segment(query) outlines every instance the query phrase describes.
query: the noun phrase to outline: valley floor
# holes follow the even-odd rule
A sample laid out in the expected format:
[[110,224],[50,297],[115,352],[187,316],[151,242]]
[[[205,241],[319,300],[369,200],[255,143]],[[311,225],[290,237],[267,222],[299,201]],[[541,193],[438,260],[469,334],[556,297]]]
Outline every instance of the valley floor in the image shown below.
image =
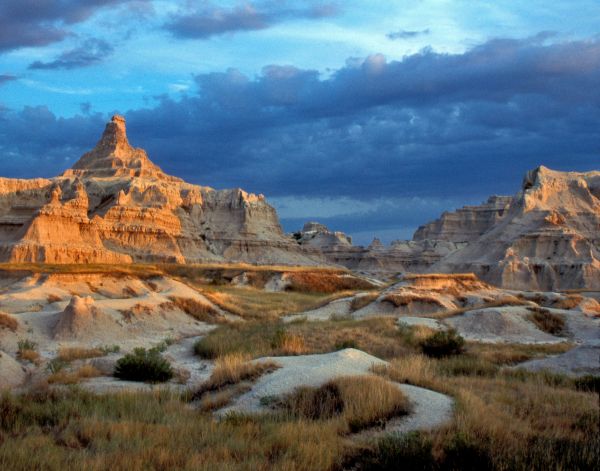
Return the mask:
[[[56,266],[12,265],[0,269],[0,396],[0,469],[86,469],[327,470],[350,469],[594,469],[600,459],[598,398],[600,310],[596,293],[531,293],[499,290],[467,275],[423,276],[382,283],[340,270],[237,266]],[[155,382],[134,381],[123,365],[127,357]],[[169,377],[155,380],[168,368]]]

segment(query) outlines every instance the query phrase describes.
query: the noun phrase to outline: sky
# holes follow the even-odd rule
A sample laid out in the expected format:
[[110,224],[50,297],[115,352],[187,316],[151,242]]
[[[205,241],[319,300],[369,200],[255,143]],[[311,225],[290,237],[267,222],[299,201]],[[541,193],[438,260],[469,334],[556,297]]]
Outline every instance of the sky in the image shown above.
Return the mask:
[[462,205],[482,203],[491,194],[516,194],[526,171],[541,165],[560,170],[600,170],[600,2],[596,0],[411,0],[298,0],[198,1],[141,0],[1,0],[0,5],[0,176],[17,178],[50,177],[59,174],[95,145],[112,113],[125,115],[131,144],[146,149],[150,158],[167,172],[191,182],[220,189],[238,187],[264,195],[278,211],[285,230],[294,231],[311,219],[352,235],[357,243],[367,244],[374,236],[386,241],[409,238],[420,225]]

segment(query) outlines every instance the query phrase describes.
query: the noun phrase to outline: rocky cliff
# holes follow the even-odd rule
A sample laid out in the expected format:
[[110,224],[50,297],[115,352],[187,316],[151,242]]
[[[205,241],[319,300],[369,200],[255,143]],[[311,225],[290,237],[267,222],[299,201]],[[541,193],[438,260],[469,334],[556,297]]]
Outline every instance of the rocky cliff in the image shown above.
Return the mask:
[[491,283],[509,288],[553,290],[581,288],[600,289],[600,172],[559,172],[540,167],[526,174],[520,192],[514,197],[506,214],[485,233],[462,248],[441,259],[432,269],[444,272],[472,271]]
[[59,263],[204,262],[237,261],[257,263],[310,264],[323,263],[318,250],[299,246],[282,232],[276,212],[261,195],[249,194],[240,189],[217,191],[210,188],[189,184],[178,178],[166,174],[150,160],[142,149],[133,148],[127,140],[125,120],[119,116],[114,116],[94,149],[83,155],[75,165],[56,178],[28,180],[0,179],[0,261]]
[[[352,246],[347,243],[332,243],[319,247],[329,261],[357,270],[384,273],[456,273],[473,272],[487,282],[507,288],[542,290],[557,290],[583,288],[600,290],[600,172],[560,172],[540,167],[526,174],[520,193],[512,197],[494,196],[480,206],[467,206],[452,212],[446,212],[439,219],[419,227],[411,241],[395,241],[389,247],[376,242],[367,247]],[[309,240],[322,240],[325,236],[313,233],[322,229],[315,225]],[[300,243],[306,239],[301,232]]]

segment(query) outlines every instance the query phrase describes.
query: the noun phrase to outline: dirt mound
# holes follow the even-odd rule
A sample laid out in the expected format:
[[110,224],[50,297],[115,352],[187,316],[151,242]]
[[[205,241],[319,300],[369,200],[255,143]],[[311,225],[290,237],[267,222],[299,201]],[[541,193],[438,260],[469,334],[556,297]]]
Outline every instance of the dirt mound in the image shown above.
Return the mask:
[[13,358],[4,352],[0,351],[0,390],[16,387],[20,385],[25,381],[27,374],[26,369]]
[[557,343],[566,341],[566,339],[553,336],[540,330],[531,322],[526,319],[531,312],[522,307],[501,307],[475,310],[467,312],[462,315],[445,319],[445,323],[456,329],[465,339],[469,340],[492,343],[528,343],[532,344],[543,343]]
[[82,298],[78,296],[74,296],[63,312],[59,314],[59,319],[54,329],[54,340],[73,340],[96,339],[100,337],[112,339],[116,338],[122,334],[120,325],[110,316],[99,309],[94,305],[94,300],[90,297]]

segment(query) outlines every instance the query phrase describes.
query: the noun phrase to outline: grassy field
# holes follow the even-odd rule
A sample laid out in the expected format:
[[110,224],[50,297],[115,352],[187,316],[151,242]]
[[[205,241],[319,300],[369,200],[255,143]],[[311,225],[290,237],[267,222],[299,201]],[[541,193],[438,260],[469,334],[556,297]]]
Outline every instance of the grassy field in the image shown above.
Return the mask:
[[[356,416],[367,422],[368,418],[398,410],[386,391],[382,406],[366,415],[360,410],[349,408],[346,414],[312,413],[310,394],[323,398],[323,391],[306,392],[292,400],[288,410],[264,416],[231,416],[221,421],[215,420],[209,412],[189,407],[188,397],[166,392],[112,394],[97,396],[74,387],[53,391],[44,388],[23,396],[3,395],[0,399],[0,469],[21,470],[39,469],[140,470],[153,469],[260,470],[417,469],[593,469],[599,457],[598,440],[598,392],[585,391],[586,385],[560,376],[496,370],[511,354],[487,355],[484,368],[470,357],[479,348],[470,344],[460,369],[451,365],[459,359],[432,360],[415,351],[391,359],[391,367],[376,372],[380,375],[442,391],[455,397],[457,404],[454,420],[447,426],[435,431],[365,443],[352,441],[346,418]],[[362,391],[368,391],[360,381],[347,381],[341,394],[351,404]],[[224,365],[218,377],[222,382],[231,376],[231,365]],[[540,354],[538,347],[528,351],[520,351],[517,356]]]
[[[82,362],[116,349],[61,348],[50,383],[62,385],[54,388],[42,383],[27,394],[0,393],[0,470],[16,470],[204,470],[394,470],[398,469],[441,470],[483,469],[502,470],[558,469],[562,470],[595,469],[600,458],[598,378],[575,379],[545,372],[529,373],[511,368],[520,362],[569,350],[572,344],[524,345],[466,343],[460,354],[434,359],[423,354],[423,341],[434,333],[426,327],[399,327],[392,318],[344,319],[316,322],[298,321],[286,324],[279,320],[280,315],[303,311],[366,288],[359,283],[346,285],[329,276],[346,272],[324,269],[325,277],[315,277],[318,269],[296,269],[301,275],[294,291],[270,293],[253,286],[232,287],[227,280],[246,270],[247,266],[127,266],[118,268],[103,266],[70,267],[62,266],[31,266],[27,269],[47,273],[105,273],[153,277],[167,273],[200,291],[214,304],[245,319],[241,322],[224,321],[194,345],[198,357],[214,360],[216,367],[208,381],[184,393],[161,391],[96,395],[83,390],[76,384],[100,373]],[[249,389],[261,376],[278,367],[277,361],[259,366],[250,361],[256,357],[330,352],[348,347],[357,348],[390,362],[388,367],[376,369],[368,376],[337,379],[318,388],[304,388],[270,403],[273,412],[260,416],[232,415],[218,421],[211,413]],[[386,379],[429,388],[452,396],[457,401],[452,421],[438,430],[367,441],[354,439],[353,433],[409,411],[410,405]],[[196,318],[214,318],[216,314],[202,305],[174,300]],[[259,286],[276,271],[274,267],[251,267],[253,283]],[[0,266],[0,270],[23,273],[24,266]],[[0,318],[3,330],[12,329],[11,317]],[[32,346],[22,345],[23,356]]]

